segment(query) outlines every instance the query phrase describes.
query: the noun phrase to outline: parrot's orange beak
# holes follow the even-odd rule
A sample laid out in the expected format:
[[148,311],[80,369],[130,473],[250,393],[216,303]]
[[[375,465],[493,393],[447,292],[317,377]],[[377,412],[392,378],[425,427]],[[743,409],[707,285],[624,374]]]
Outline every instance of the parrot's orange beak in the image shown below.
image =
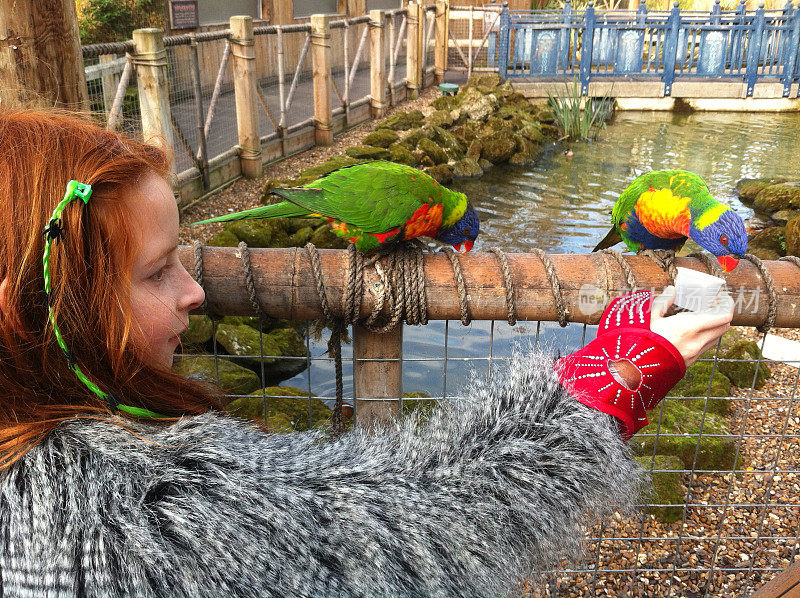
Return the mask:
[[725,255],[717,257],[718,262],[720,263],[725,273],[732,271],[738,264],[739,260],[735,258],[730,255]]
[[473,241],[465,241],[465,242],[453,245],[454,249],[460,253],[466,253],[470,251],[474,245]]

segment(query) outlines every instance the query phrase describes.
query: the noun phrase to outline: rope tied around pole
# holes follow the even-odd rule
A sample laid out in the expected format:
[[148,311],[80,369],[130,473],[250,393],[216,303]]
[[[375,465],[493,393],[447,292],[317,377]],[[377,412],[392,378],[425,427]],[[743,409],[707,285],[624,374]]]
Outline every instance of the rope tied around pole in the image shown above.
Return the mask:
[[625,260],[621,253],[611,248],[601,250],[603,254],[611,256],[617,263],[620,267],[624,275],[631,293],[639,287],[630,264]]
[[777,293],[775,287],[774,280],[770,272],[764,265],[762,260],[753,254],[745,254],[742,258],[754,264],[758,270],[766,287],[768,295],[768,306],[767,315],[764,323],[756,327],[759,332],[764,333],[768,332],[773,326],[777,313]]
[[565,305],[559,280],[549,256],[544,251],[539,248],[534,248],[531,250],[542,262],[549,282],[552,290],[556,308],[558,321],[561,327],[566,327],[568,314]]

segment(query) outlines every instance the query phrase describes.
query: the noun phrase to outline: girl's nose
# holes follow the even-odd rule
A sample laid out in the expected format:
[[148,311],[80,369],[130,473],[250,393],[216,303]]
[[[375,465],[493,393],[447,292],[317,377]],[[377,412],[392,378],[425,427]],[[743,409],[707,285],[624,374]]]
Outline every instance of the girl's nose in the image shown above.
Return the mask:
[[201,306],[205,298],[205,294],[202,288],[183,267],[187,285],[183,295],[183,300],[182,302],[185,307],[186,311],[191,311]]

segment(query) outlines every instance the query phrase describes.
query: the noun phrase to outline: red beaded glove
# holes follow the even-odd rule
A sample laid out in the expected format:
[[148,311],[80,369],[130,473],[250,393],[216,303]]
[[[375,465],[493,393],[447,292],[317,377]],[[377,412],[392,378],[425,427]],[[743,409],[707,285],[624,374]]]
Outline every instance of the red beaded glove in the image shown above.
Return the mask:
[[[641,291],[614,299],[601,318],[597,338],[580,350],[556,362],[556,371],[562,384],[581,403],[615,417],[621,422],[623,435],[626,440],[648,423],[646,412],[654,407],[685,374],[686,367],[683,357],[669,341],[649,329],[652,292]],[[637,388],[627,388],[619,375],[612,374],[611,363],[626,360],[638,370],[640,381]]]

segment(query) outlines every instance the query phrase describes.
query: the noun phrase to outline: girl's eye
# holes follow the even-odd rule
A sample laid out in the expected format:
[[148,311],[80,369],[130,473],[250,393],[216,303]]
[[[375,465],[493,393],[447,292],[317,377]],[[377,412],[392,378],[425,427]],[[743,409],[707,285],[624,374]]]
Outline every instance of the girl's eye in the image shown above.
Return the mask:
[[154,274],[149,278],[154,281],[158,282],[162,281],[165,273],[168,267],[168,265],[166,265],[160,269]]
[[727,246],[727,245],[729,241],[726,235],[722,234],[719,239],[721,244]]

